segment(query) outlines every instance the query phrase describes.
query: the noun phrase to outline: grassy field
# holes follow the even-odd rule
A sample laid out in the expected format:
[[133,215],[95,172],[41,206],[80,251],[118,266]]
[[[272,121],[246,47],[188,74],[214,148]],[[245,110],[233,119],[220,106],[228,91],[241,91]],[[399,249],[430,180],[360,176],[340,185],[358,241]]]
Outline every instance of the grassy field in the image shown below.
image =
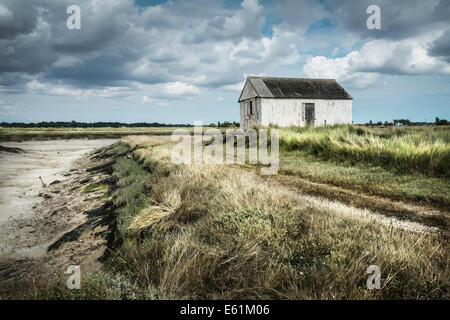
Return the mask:
[[[125,138],[107,152],[118,156],[113,173],[116,184],[112,199],[116,207],[117,221],[116,244],[105,274],[85,275],[83,289],[75,295],[61,286],[34,289],[33,298],[104,298],[105,287],[110,288],[108,298],[233,299],[449,299],[450,260],[448,236],[418,232],[382,222],[367,211],[336,202],[308,197],[273,179],[263,178],[254,170],[239,166],[189,165],[174,165],[169,158],[174,145],[167,136],[135,136]],[[449,204],[448,157],[448,128],[371,129],[345,126],[336,128],[281,129],[281,174],[345,187],[361,192],[417,202],[433,203],[445,207]],[[368,290],[366,268],[371,265],[380,266],[382,279],[380,290]]]
[[281,164],[280,169],[281,174],[296,176],[315,182],[329,184],[363,192],[369,195],[375,195],[397,200],[411,201],[446,208],[450,208],[450,180],[448,175],[450,171],[450,127],[372,128],[374,129],[348,126],[333,128],[292,128],[280,129],[280,146],[281,150],[280,159]]
[[380,166],[369,165],[360,163],[352,165],[347,163],[339,163],[321,160],[311,155],[299,152],[284,152],[280,155],[281,161],[279,174],[300,177],[313,182],[328,184],[362,192],[369,195],[375,195],[396,200],[410,201],[445,208],[450,208],[450,179],[443,177],[430,177],[416,172],[400,174],[394,171],[386,169]]
[[323,160],[352,164],[361,163],[379,166],[396,171],[401,174],[405,173],[416,172],[431,176],[450,178],[450,130],[448,126],[436,127],[403,127],[369,128],[350,126],[340,126],[338,127],[310,127],[282,129],[280,139],[281,148],[286,151],[293,151],[298,150],[312,155]]
[[[173,127],[163,127],[129,128],[123,127],[125,128],[0,128],[0,142],[5,141],[45,140],[60,139],[82,139],[121,138],[127,135],[170,135],[175,128]],[[185,129],[190,130],[190,128],[186,128]]]
[[[449,271],[448,242],[439,236],[416,233],[381,224],[369,216],[349,207],[331,202],[312,202],[280,184],[266,181],[252,171],[223,166],[176,166],[170,163],[170,144],[138,144],[126,139],[122,142],[134,149],[132,159],[123,159],[116,163],[115,175],[120,187],[112,198],[120,208],[118,231],[122,240],[120,270],[127,273],[140,285],[158,292],[160,297],[233,299],[240,298],[310,299],[421,298],[448,298]],[[372,264],[378,265],[382,271],[383,282],[381,290],[370,291],[365,288],[366,268]]]

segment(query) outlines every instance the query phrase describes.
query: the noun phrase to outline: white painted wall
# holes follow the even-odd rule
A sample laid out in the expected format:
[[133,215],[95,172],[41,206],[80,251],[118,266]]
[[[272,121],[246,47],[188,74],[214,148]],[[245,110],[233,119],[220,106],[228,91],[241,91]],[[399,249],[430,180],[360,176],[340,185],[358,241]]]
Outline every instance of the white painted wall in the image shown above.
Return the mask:
[[[315,120],[314,124],[317,126],[321,126],[325,125],[325,119],[326,121],[326,125],[345,124],[352,124],[352,100],[314,100],[315,106]],[[310,101],[303,101],[308,103]]]
[[275,99],[277,98],[266,99],[262,98],[262,116],[261,123],[263,126],[267,126],[271,124],[276,124],[282,127],[294,125],[295,126],[303,126],[302,115],[302,101],[298,99]]
[[[264,126],[275,124],[282,127],[291,126],[304,126],[304,103],[315,103],[315,118],[314,125],[319,126],[327,125],[342,124],[352,124],[352,100],[333,100],[311,99],[290,99],[260,98],[259,97],[240,102],[240,127],[245,130],[255,124],[260,124]],[[256,113],[253,117],[248,114],[250,100],[252,100],[256,106]]]

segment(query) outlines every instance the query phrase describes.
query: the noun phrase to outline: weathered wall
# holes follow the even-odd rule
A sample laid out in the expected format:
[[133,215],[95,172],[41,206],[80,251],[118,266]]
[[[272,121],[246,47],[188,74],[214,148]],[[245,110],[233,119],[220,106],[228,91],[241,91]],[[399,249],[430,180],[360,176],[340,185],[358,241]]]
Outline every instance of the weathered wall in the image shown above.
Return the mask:
[[315,103],[315,116],[314,125],[318,126],[340,124],[352,124],[352,100],[329,100],[307,99],[287,99],[265,98],[256,98],[252,101],[256,101],[256,115],[252,117],[248,115],[248,100],[241,102],[241,129],[248,129],[252,124],[259,124],[266,126],[272,124],[276,124],[283,127],[288,126],[304,126],[304,103]]
[[257,93],[249,81],[247,80],[241,93],[240,99],[238,100],[246,100],[248,99],[257,97],[258,95]]
[[[251,127],[253,125],[261,124],[262,111],[261,104],[262,99],[258,97],[257,98],[249,99],[241,102],[240,105],[240,128],[243,129],[247,129]],[[252,115],[249,114],[249,107],[250,101],[253,101],[254,114]]]
[[315,125],[318,126],[340,124],[352,124],[352,100],[315,100]]
[[276,124],[283,127],[292,125],[297,126],[303,125],[302,116],[302,101],[298,99],[276,99],[273,98],[269,99],[262,99],[262,116],[261,123],[263,126],[267,126],[271,124]]

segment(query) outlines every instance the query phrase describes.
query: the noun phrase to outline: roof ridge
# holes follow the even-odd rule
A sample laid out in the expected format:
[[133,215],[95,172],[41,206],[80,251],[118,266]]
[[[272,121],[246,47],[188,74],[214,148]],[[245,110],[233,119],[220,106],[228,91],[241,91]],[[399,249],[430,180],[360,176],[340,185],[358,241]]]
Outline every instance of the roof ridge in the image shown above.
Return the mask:
[[298,80],[323,80],[336,81],[336,79],[332,78],[306,78],[288,77],[279,77],[261,76],[247,76],[248,79],[275,79]]

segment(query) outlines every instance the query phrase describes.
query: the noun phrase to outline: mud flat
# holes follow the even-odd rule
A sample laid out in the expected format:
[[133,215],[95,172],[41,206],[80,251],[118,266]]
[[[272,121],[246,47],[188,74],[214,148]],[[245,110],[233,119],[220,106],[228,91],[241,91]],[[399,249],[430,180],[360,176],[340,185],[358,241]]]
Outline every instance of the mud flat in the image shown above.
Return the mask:
[[101,248],[106,239],[100,237],[97,241],[89,241],[89,245],[83,245],[83,234],[90,226],[106,228],[101,223],[103,211],[107,210],[105,203],[107,189],[103,188],[84,191],[83,185],[99,183],[109,178],[108,174],[86,168],[101,164],[103,159],[96,159],[94,151],[112,144],[117,140],[109,139],[85,140],[66,140],[13,142],[3,142],[0,151],[0,296],[7,283],[13,283],[24,278],[48,277],[50,273],[59,271],[68,263],[99,264],[96,260],[101,252],[95,257],[91,257],[96,248]]

